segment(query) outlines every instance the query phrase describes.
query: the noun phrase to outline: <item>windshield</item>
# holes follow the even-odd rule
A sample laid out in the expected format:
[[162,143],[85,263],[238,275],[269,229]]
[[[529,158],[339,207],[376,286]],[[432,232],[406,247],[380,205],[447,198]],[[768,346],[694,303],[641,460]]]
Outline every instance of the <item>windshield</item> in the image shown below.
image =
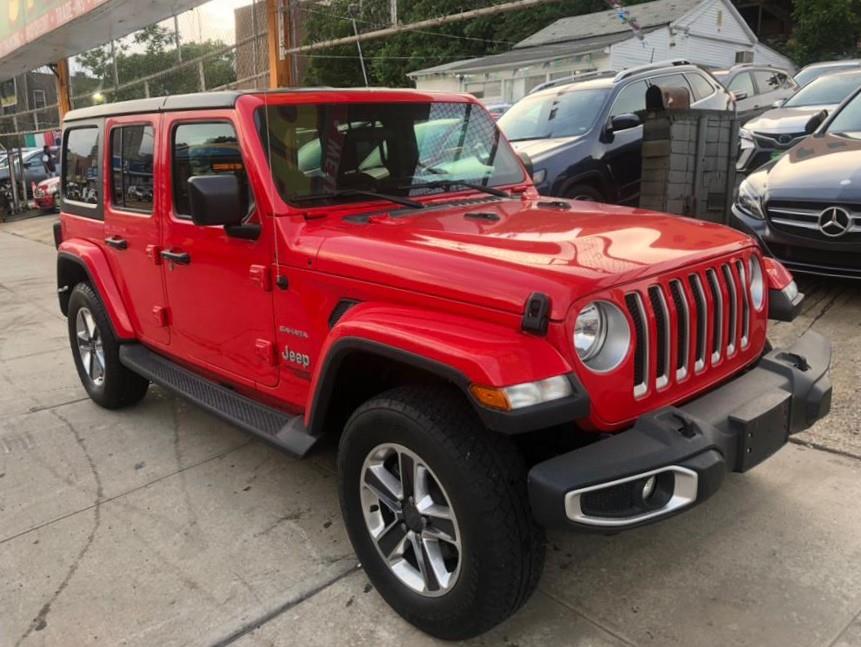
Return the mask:
[[543,94],[524,98],[507,111],[498,122],[500,127],[510,141],[576,136],[586,133],[594,126],[608,93],[607,89],[586,89],[552,94]]
[[838,134],[856,139],[861,139],[861,93],[859,93],[838,112],[827,128],[827,133]]
[[843,101],[850,93],[861,85],[861,72],[853,72],[824,76],[814,81],[800,90],[785,103],[783,107],[798,107],[837,104]]
[[793,78],[802,87],[825,75],[843,71],[859,66],[848,64],[837,66],[827,66],[809,67],[802,70]]
[[361,192],[403,196],[426,194],[430,191],[462,190],[464,182],[490,187],[522,182],[524,178],[521,164],[484,109],[469,103],[351,103],[280,105],[261,109],[257,115],[263,150],[271,150],[271,167],[275,186],[285,202],[302,202],[319,197],[322,204],[335,199],[368,200]]

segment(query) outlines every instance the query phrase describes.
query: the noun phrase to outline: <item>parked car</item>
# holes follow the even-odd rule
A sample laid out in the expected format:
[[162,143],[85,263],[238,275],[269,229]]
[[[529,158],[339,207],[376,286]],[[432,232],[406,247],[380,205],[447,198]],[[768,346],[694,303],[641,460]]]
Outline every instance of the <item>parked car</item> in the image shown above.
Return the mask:
[[739,132],[740,146],[737,169],[742,172],[749,172],[785,152],[810,133],[806,130],[807,121],[820,112],[833,110],[850,94],[861,85],[861,69],[854,71],[833,74],[821,77],[803,88],[781,105],[745,123]]
[[[140,401],[151,381],[289,452],[305,456],[326,434],[338,438],[338,490],[347,531],[366,575],[389,604],[408,621],[436,637],[465,640],[506,619],[526,601],[538,582],[544,559],[544,527],[612,533],[665,519],[699,504],[719,488],[727,472],[750,470],[828,412],[830,343],[811,332],[783,351],[767,345],[768,316],[792,319],[802,299],[791,276],[778,262],[763,257],[753,239],[728,227],[625,208],[541,197],[489,114],[471,96],[377,89],[199,94],[103,105],[71,111],[64,122],[63,211],[56,229],[58,292],[76,368],[86,392],[99,405],[116,410]],[[155,203],[131,213],[115,199],[143,142],[154,142]],[[320,164],[299,168],[299,152],[312,139],[320,140]],[[426,137],[425,123],[457,119],[451,138]],[[117,172],[105,174],[116,137],[125,142]],[[75,188],[91,178],[97,202],[84,202]]]
[[740,64],[725,70],[719,70],[712,73],[732,94],[736,100],[737,113],[750,115],[773,106],[778,101],[785,101],[800,88],[786,71],[775,67],[764,66],[749,64]]
[[58,194],[60,181],[60,177],[52,177],[44,180],[36,185],[33,190],[33,195],[37,208],[43,211],[52,212],[59,210],[59,198]]
[[526,96],[514,105],[499,121],[499,126],[518,153],[526,154],[533,166],[533,179],[542,195],[636,205],[640,190],[642,125],[637,112],[645,109],[645,92],[650,85],[685,88],[690,94],[692,107],[725,110],[734,109],[734,99],[708,71],[684,61],[676,61],[633,68],[617,74],[549,88]]
[[806,66],[795,75],[794,80],[800,87],[804,87],[820,77],[830,74],[853,70],[861,67],[861,60],[853,59],[834,61],[816,63]]
[[494,119],[494,120],[498,120],[511,106],[511,104],[505,103],[498,103],[496,104],[491,104],[486,106],[486,108],[489,113]]
[[796,272],[861,279],[861,186],[855,181],[861,161],[861,87],[857,89],[833,114],[818,125],[821,115],[815,116],[811,126],[819,125],[814,134],[804,139],[782,156],[748,176],[739,187],[738,196],[732,210],[736,227],[756,237],[766,252]]
[[[42,159],[42,149],[27,149],[20,154],[23,161],[23,180],[27,188],[28,198],[32,193],[32,187],[48,177]],[[0,186],[8,185],[10,181],[10,176],[8,160],[8,156],[0,155]],[[22,177],[21,162],[16,154],[12,157],[16,180],[20,183]],[[52,148],[52,154],[56,157],[58,150]]]

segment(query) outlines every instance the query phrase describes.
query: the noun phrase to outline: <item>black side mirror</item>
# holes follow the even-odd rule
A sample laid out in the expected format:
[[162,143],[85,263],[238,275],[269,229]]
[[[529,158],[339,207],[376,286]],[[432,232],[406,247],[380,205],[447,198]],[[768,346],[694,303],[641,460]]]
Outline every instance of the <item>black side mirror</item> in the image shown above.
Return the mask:
[[828,116],[828,113],[825,109],[814,115],[809,119],[805,125],[805,133],[809,135],[815,132]]
[[532,178],[534,173],[534,166],[530,156],[524,152],[520,152],[519,156],[530,178]]
[[188,180],[192,223],[201,226],[236,226],[242,224],[246,214],[241,195],[239,180],[234,174],[221,174],[219,175],[195,176]]
[[641,125],[642,121],[638,115],[631,113],[625,113],[612,117],[609,126],[609,130],[612,132],[617,132],[627,130]]

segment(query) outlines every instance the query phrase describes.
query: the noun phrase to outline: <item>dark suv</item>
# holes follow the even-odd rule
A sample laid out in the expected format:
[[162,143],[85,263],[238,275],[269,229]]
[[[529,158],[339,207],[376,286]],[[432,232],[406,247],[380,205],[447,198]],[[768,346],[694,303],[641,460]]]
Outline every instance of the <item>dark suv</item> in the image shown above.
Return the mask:
[[642,124],[636,113],[645,109],[646,90],[651,86],[685,88],[690,94],[692,108],[727,110],[734,109],[734,98],[708,71],[685,61],[672,61],[634,68],[615,74],[600,75],[596,78],[553,87],[529,95],[518,102],[498,121],[499,126],[518,152],[527,155],[533,164],[533,179],[541,194],[577,199],[634,204],[638,201],[640,187]]

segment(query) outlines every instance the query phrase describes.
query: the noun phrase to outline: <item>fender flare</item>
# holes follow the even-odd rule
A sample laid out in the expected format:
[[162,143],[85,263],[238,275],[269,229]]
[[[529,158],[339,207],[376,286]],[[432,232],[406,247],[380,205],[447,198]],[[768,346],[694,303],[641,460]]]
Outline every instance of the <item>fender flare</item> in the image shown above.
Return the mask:
[[68,294],[73,287],[64,278],[64,264],[73,263],[83,270],[89,282],[100,296],[110,319],[113,331],[118,339],[131,340],[137,338],[110,267],[103,251],[96,245],[88,241],[76,240],[70,240],[62,242],[58,252],[57,269],[57,277],[61,311],[67,315]]
[[[318,435],[324,432],[326,413],[332,401],[341,364],[351,353],[360,352],[372,354],[417,368],[451,383],[462,392],[488,428],[507,434],[520,433],[548,427],[588,416],[589,409],[586,391],[575,377],[570,363],[544,338],[526,334],[516,329],[455,315],[434,313],[408,306],[359,304],[345,313],[330,333],[320,352],[321,359],[312,378],[305,422],[310,434]],[[499,387],[539,380],[566,374],[574,387],[574,396],[527,409],[508,412],[489,409],[479,404],[468,391],[471,384]]]

